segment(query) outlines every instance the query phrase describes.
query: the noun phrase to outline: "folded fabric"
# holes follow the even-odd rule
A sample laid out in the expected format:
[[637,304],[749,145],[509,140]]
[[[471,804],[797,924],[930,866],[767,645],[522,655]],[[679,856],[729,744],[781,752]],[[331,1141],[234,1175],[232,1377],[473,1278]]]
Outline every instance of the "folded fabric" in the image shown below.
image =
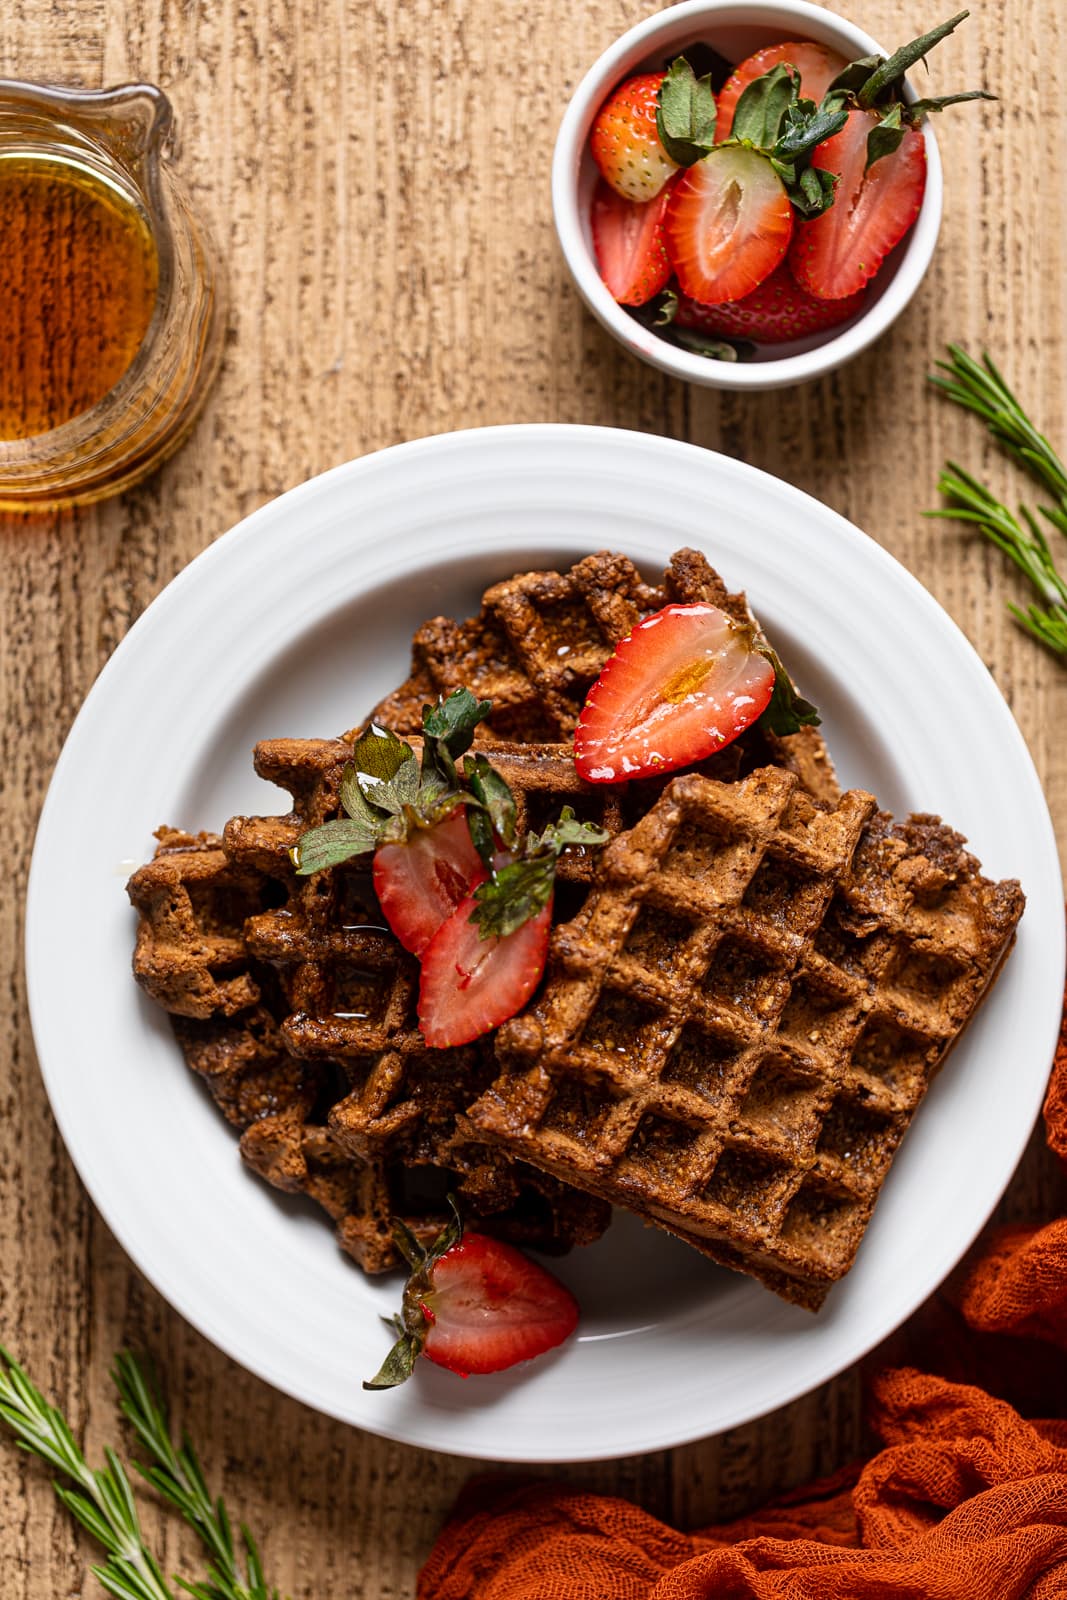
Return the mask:
[[[692,1534],[679,1533],[625,1500],[574,1492],[551,1484],[518,1485],[478,1479],[468,1486],[420,1575],[417,1600],[1064,1600],[1067,1595],[1067,1420],[1028,1420],[996,1391],[1060,1404],[1067,1382],[1067,1217],[1041,1226],[1012,1226],[994,1231],[928,1318],[903,1333],[910,1354],[926,1332],[955,1317],[974,1351],[951,1354],[954,1370],[988,1373],[989,1390],[910,1366],[882,1370],[871,1382],[871,1424],[884,1446],[867,1464],[792,1494],[749,1518]],[[1067,991],[1065,1017],[1044,1112],[1049,1147],[1067,1164]],[[1017,1381],[1020,1361],[1031,1383]]]

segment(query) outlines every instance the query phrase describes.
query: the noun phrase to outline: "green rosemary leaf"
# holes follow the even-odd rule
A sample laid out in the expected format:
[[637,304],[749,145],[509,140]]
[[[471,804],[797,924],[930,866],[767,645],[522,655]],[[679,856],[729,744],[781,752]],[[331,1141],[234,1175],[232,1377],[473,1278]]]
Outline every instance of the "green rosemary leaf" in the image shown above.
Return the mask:
[[[91,1568],[102,1588],[117,1600],[177,1600],[156,1559],[145,1544],[127,1471],[113,1449],[105,1448],[105,1466],[91,1471],[64,1416],[47,1402],[12,1356],[0,1345],[0,1419],[8,1425],[20,1446],[59,1470],[69,1482],[54,1482],[56,1497],[108,1554],[106,1564]],[[170,1437],[166,1413],[133,1355],[119,1355],[113,1370],[123,1412],[155,1462],[151,1469],[137,1463],[138,1470],[180,1509],[214,1556],[206,1583],[192,1584],[176,1578],[179,1587],[203,1600],[281,1600],[277,1590],[267,1589],[257,1548],[245,1529],[246,1577],[241,1574],[234,1550],[231,1523],[221,1500],[212,1503],[197,1457],[188,1439],[177,1449]]]

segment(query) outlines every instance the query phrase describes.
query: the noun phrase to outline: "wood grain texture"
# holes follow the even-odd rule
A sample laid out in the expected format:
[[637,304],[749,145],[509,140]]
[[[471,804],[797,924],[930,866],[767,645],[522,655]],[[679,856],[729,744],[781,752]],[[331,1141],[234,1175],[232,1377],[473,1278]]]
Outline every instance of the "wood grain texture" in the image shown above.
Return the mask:
[[[22,917],[28,846],[51,768],[82,697],[139,612],[183,565],[241,516],[309,475],[364,452],[434,431],[512,421],[596,422],[683,437],[749,461],[814,493],[867,530],[920,577],[967,633],[1011,703],[1039,767],[1063,846],[1067,841],[1067,672],[1014,627],[1003,606],[1024,588],[994,552],[951,525],[923,520],[943,458],[956,455],[1012,499],[1018,482],[972,424],[925,386],[924,372],[949,338],[991,348],[1054,440],[1067,441],[1064,142],[1050,112],[1065,90],[1067,0],[984,5],[931,63],[932,93],[984,81],[1002,94],[999,106],[951,111],[937,126],[948,175],[945,226],[934,266],[911,308],[878,347],[835,376],[791,393],[739,398],[689,390],[625,357],[582,310],[556,250],[546,184],[552,140],[566,98],[596,54],[647,10],[633,0],[560,7],[542,0],[127,0],[9,0],[0,10],[0,74],[99,86],[142,76],[165,87],[179,113],[179,165],[228,262],[233,307],[223,373],[193,438],[160,474],[117,502],[59,517],[0,521],[0,791],[13,875],[0,909],[4,1006],[0,1018],[0,1333],[97,1448],[116,1435],[107,1365],[121,1345],[150,1350],[165,1372],[176,1424],[195,1435],[211,1478],[264,1538],[274,1580],[294,1596],[410,1597],[418,1565],[472,1464],[392,1445],[318,1417],[242,1372],[183,1323],[131,1267],[84,1195],[52,1123],[34,1061],[21,971]],[[853,1456],[863,1445],[859,1375],[853,1371],[766,1420],[674,1452],[564,1471],[564,1478],[622,1494],[690,1526],[732,1514]],[[84,1576],[90,1548],[54,1504],[48,1476],[0,1440],[0,1594],[7,1600],[95,1593]],[[1064,1184],[1035,1140],[1001,1208],[1004,1216],[1028,1218],[1065,1205]],[[854,20],[891,45],[935,20],[920,0],[851,0]],[[145,1498],[145,1519],[169,1568],[194,1555],[184,1535]]]

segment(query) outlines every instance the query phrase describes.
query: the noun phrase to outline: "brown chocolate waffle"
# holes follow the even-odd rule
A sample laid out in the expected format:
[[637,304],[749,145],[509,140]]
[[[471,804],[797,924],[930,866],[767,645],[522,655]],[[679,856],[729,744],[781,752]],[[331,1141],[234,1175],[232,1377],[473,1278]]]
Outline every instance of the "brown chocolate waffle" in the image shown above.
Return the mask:
[[[445,1175],[437,1186],[438,1211],[446,1188],[453,1188],[464,1214],[503,1238],[552,1252],[596,1239],[609,1222],[609,1206],[507,1156],[457,1128],[459,1114],[491,1082],[496,1070],[491,1047],[482,1044],[449,1050],[429,1049],[419,1034],[415,1012],[419,969],[386,929],[368,920],[366,874],[343,866],[299,879],[289,866],[290,895],[285,905],[249,918],[244,931],[249,956],[276,971],[287,1005],[280,1032],[287,1050],[302,1061],[339,1063],[348,1088],[331,1106],[327,1120],[332,1139],[356,1161],[407,1173],[422,1169],[421,1189],[433,1187],[428,1168]],[[313,793],[318,805],[332,774],[332,747],[325,742],[279,741],[257,751],[262,766],[279,776],[294,763],[293,797]],[[226,827],[227,846],[236,857],[265,862],[282,840],[276,819],[236,818]],[[306,781],[312,766],[325,773],[320,786]],[[293,817],[294,841],[303,828]]]
[[[494,703],[483,737],[535,745],[569,745],[586,695],[615,648],[642,617],[671,603],[711,603],[742,623],[752,619],[744,593],[731,593],[701,553],[685,548],[675,553],[659,584],[647,584],[629,558],[606,551],[590,555],[565,572],[523,573],[487,589],[479,616],[458,623],[442,616],[428,622],[414,635],[411,677],[375,707],[368,719],[404,736],[422,731],[422,707],[462,686]],[[771,762],[795,771],[812,794],[831,803],[840,795],[824,741],[817,729],[809,728],[782,739],[753,728],[738,744],[746,771]]]
[[[334,1218],[342,1245],[370,1273],[402,1264],[392,1241],[393,1221],[399,1217],[421,1240],[432,1240],[447,1218],[446,1194],[454,1191],[469,1221],[513,1242],[555,1252],[599,1236],[609,1220],[609,1206],[456,1132],[456,1115],[495,1075],[491,1051],[428,1051],[413,1020],[417,970],[389,935],[364,919],[379,916],[365,874],[320,873],[326,884],[297,878],[266,817],[258,853],[275,874],[225,856],[216,837],[161,829],[157,856],[130,879],[130,896],[141,913],[134,970],[143,987],[170,1012],[188,1066],[201,1077],[227,1119],[243,1132],[240,1151],[252,1167],[281,1189],[306,1193]],[[332,746],[318,745],[323,778],[312,781],[306,762],[294,787],[304,805],[325,804]],[[324,1045],[314,1009],[295,1012],[292,996],[340,1009],[319,1019],[337,1027],[346,1073]],[[294,891],[290,903],[275,910],[285,875]],[[332,939],[343,954],[335,965],[325,958]]]
[[498,1032],[502,1074],[468,1114],[472,1128],[514,1154],[681,1235],[717,1261],[751,1274],[788,1299],[814,1309],[851,1264],[893,1154],[936,1069],[988,988],[1011,942],[1024,901],[1018,884],[988,882],[958,836],[928,816],[894,825],[863,792],[849,792],[832,811],[812,803],[792,774],[768,767],[733,785],[689,775],[674,779],[646,817],[602,853],[597,882],[576,919],[554,931],[547,983],[534,1005]]
[[166,827],[158,829],[155,857],[132,876],[126,888],[132,903],[140,914],[134,958],[134,972],[143,989],[171,1014],[197,1018],[232,1015],[259,1000],[259,987],[249,967],[243,940],[244,919],[264,904],[265,879],[259,872],[228,860],[218,836],[206,833],[192,835]]

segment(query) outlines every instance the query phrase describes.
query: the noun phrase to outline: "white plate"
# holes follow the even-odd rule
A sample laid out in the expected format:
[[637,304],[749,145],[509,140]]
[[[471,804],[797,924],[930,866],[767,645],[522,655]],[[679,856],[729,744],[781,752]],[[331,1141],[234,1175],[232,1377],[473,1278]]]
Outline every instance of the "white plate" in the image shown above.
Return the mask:
[[[236,1360],[310,1406],[394,1438],[464,1455],[522,1461],[584,1459],[651,1450],[738,1425],[797,1396],[852,1363],[905,1318],[959,1260],[1009,1179],[1036,1116],[1056,1037],[1064,958],[1063,898],[1053,832],[1034,768],[1010,714],[977,655],[932,598],[880,548],[816,501],[746,466],[684,444],[618,431],[544,425],[465,432],[401,446],[339,468],[267,505],[197,558],[150,607],[109,661],[68,737],[41,817],[30,877],[27,938],[30,1004],[42,1071],[66,1144],[99,1209],[134,1261],[183,1315]],[[430,614],[469,615],[487,582],[610,546],[660,570],[671,549],[699,543],[733,586],[744,586],[807,694],[819,704],[843,780],[871,788],[891,810],[936,810],[967,834],[991,875],[1020,877],[1029,899],[1016,947],[992,996],[929,1095],[891,1173],[854,1270],[815,1317],[622,1216],[598,1245],[569,1257],[560,1270],[584,1305],[580,1337],[558,1354],[510,1374],[464,1382],[425,1364],[402,1391],[363,1393],[388,1343],[378,1315],[397,1303],[397,1280],[371,1284],[342,1256],[318,1211],[282,1197],[241,1168],[235,1137],[184,1067],[164,1017],[137,991],[129,972],[135,920],[123,892],[124,875],[149,854],[157,824],[219,829],[232,812],[285,810],[285,797],[253,776],[249,751],[258,737],[331,735],[354,722],[405,674],[411,631]],[[71,917],[79,921],[78,966],[65,961]]]

